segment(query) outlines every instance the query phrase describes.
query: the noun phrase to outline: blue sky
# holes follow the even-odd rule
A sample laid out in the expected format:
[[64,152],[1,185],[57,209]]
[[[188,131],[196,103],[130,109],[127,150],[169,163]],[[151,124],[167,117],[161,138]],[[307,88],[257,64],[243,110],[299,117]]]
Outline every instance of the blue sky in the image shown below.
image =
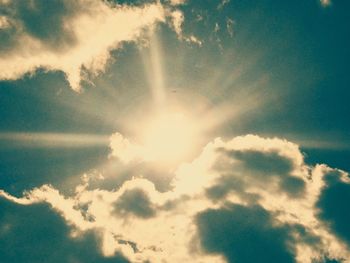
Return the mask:
[[314,0],[292,1],[175,0],[161,1],[35,0],[31,1],[7,0],[0,3],[0,262],[206,262],[318,262],[350,262],[350,237],[348,203],[350,192],[350,165],[349,82],[350,34],[348,14],[350,3],[344,0],[322,1]]

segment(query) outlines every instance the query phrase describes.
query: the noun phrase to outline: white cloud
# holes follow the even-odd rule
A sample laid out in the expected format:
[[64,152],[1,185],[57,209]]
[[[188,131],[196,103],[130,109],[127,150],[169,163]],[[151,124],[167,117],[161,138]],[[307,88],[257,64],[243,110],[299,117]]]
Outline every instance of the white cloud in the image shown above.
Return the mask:
[[[90,229],[97,229],[102,237],[101,249],[105,256],[111,256],[117,251],[121,252],[132,262],[143,262],[148,260],[152,262],[226,262],[220,255],[206,255],[198,242],[197,226],[194,219],[197,214],[211,208],[218,209],[229,202],[249,207],[253,204],[261,207],[272,214],[276,226],[290,226],[297,225],[304,228],[306,233],[316,237],[316,243],[306,241],[305,234],[299,231],[291,232],[289,248],[299,263],[310,263],[314,260],[321,260],[326,256],[333,259],[350,258],[350,252],[346,246],[330,229],[327,224],[321,221],[317,216],[318,209],[316,204],[321,192],[327,185],[324,177],[336,173],[346,185],[350,182],[347,173],[330,168],[325,165],[307,166],[298,145],[279,138],[262,138],[253,134],[234,138],[226,142],[219,138],[208,144],[197,158],[190,163],[180,165],[174,173],[173,188],[166,192],[159,192],[151,181],[141,178],[135,178],[127,181],[119,188],[111,191],[89,188],[89,180],[86,175],[83,179],[83,183],[76,188],[75,196],[65,197],[51,186],[43,186],[30,191],[22,198],[17,198],[0,191],[0,195],[14,202],[26,205],[36,202],[47,202],[64,217],[69,225],[73,226],[73,236]],[[133,158],[134,152],[128,140],[115,134],[118,138],[118,149],[125,149],[118,154],[127,161]],[[80,207],[89,207],[83,211]],[[136,250],[131,244],[136,243]]]
[[[52,13],[52,20],[48,21],[45,27],[45,12],[53,11],[44,9],[41,1],[31,2],[34,6],[30,6],[27,2],[10,1],[5,3],[1,3],[2,7],[7,9],[9,16],[1,16],[0,21],[0,27],[8,30],[10,37],[8,43],[4,40],[0,42],[5,51],[0,54],[0,79],[14,80],[20,78],[27,73],[32,73],[39,68],[47,70],[58,70],[64,72],[71,87],[75,90],[79,90],[82,77],[82,68],[93,74],[97,74],[105,69],[107,63],[110,58],[110,51],[121,47],[122,42],[137,41],[145,29],[151,27],[156,23],[165,22],[167,16],[173,16],[172,12],[167,11],[163,5],[157,3],[140,6],[113,5],[103,1],[81,0],[77,1],[61,0],[58,7],[64,11]],[[32,17],[32,21],[37,21],[38,25],[34,28],[30,28],[24,18],[16,13],[20,7]],[[180,33],[179,22],[174,20],[176,31]],[[54,28],[49,31],[50,26]]]
[[116,157],[120,160],[125,163],[128,163],[134,161],[142,161],[144,160],[144,156],[142,147],[138,145],[131,142],[121,134],[117,132],[110,137],[110,145],[111,151],[112,149],[111,155]]
[[182,12],[178,10],[175,11],[171,13],[172,17],[174,29],[177,34],[180,35],[182,30],[182,25],[184,21],[184,17]]
[[184,40],[189,43],[193,43],[199,45],[197,46],[201,46],[202,45],[202,41],[197,38],[197,37],[193,35],[185,36],[182,33],[182,29],[185,19],[183,12],[179,11],[181,10],[176,10],[172,12],[171,13],[172,27],[179,37],[180,39]]

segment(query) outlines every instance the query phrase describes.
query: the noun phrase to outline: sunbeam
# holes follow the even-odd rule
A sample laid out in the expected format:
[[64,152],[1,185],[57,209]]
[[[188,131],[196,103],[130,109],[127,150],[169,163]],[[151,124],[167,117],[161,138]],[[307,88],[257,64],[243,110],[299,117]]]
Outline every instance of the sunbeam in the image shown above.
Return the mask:
[[105,135],[87,134],[56,133],[41,133],[9,132],[4,133],[0,133],[0,142],[4,142],[11,146],[22,147],[45,148],[58,148],[62,147],[66,148],[75,147],[83,147],[104,146],[108,145],[109,137]]
[[[190,161],[201,149],[212,136],[213,132],[223,126],[229,121],[243,123],[248,120],[247,113],[262,107],[267,101],[267,97],[271,98],[274,96],[266,96],[264,87],[269,79],[263,75],[258,79],[244,80],[238,79],[242,73],[240,68],[233,71],[225,67],[220,74],[221,78],[206,79],[198,86],[203,87],[203,91],[210,90],[221,93],[234,85],[236,91],[228,94],[230,101],[228,102],[226,97],[215,102],[208,98],[191,87],[180,89],[173,89],[173,83],[166,79],[168,75],[163,60],[171,63],[168,57],[162,57],[162,46],[158,32],[154,28],[148,34],[149,40],[148,45],[141,47],[140,52],[143,61],[144,71],[146,75],[151,96],[146,100],[134,105],[123,117],[118,120],[118,132],[111,136],[111,146],[114,156],[127,163],[134,160],[152,162],[159,166],[173,166],[185,161]],[[225,78],[221,74],[226,74]],[[209,88],[208,83],[212,85]]]
[[323,0],[290,1],[172,0],[0,0],[0,263],[74,262],[95,263],[109,262],[156,263],[241,263],[264,262],[299,263],[350,263],[350,173],[349,70],[350,66],[349,1]]
[[151,34],[152,34],[150,38],[150,68],[151,70],[149,78],[151,79],[150,87],[151,86],[152,93],[155,103],[161,107],[165,102],[164,79],[164,75],[163,71],[161,46],[160,46],[158,38],[156,33],[152,32]]

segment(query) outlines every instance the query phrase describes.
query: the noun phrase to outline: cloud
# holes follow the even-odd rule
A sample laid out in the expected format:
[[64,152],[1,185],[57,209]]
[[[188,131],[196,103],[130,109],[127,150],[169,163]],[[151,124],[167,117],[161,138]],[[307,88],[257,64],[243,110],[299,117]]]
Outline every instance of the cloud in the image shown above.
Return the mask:
[[[103,71],[111,58],[110,51],[121,48],[123,42],[138,41],[146,29],[151,27],[160,22],[165,22],[168,16],[173,17],[172,11],[167,10],[165,6],[158,3],[152,3],[141,6],[131,6],[114,4],[103,1],[81,0],[77,1],[67,0],[58,0],[48,1],[38,0],[28,1],[13,0],[0,2],[1,15],[0,20],[0,80],[14,80],[20,78],[25,74],[35,72],[39,67],[49,71],[63,71],[71,87],[75,90],[80,90],[80,82],[87,73],[95,75]],[[177,33],[179,33],[178,22],[176,22]]]
[[13,262],[22,263],[34,263],[43,262],[58,263],[65,262],[106,263],[110,262],[121,263],[129,262],[119,255],[107,258],[102,255],[99,248],[99,242],[97,237],[92,231],[84,233],[81,237],[74,239],[70,238],[70,229],[61,217],[54,211],[49,208],[47,204],[35,204],[28,206],[18,204],[0,197],[0,259],[2,263],[9,263]]
[[159,191],[150,179],[139,177],[126,180],[116,189],[105,190],[91,187],[89,176],[85,176],[73,195],[65,196],[50,185],[46,185],[29,191],[21,198],[17,198],[3,192],[0,193],[8,202],[21,204],[29,207],[41,203],[48,203],[64,219],[71,229],[70,235],[73,241],[92,231],[98,234],[102,254],[107,258],[120,254],[132,262],[257,262],[271,262],[271,261],[308,263],[321,262],[349,262],[350,256],[348,228],[346,224],[348,217],[345,211],[349,192],[348,173],[322,165],[311,166],[306,164],[298,145],[279,138],[264,138],[254,135],[238,136],[228,141],[217,138],[204,147],[202,153],[190,163],[183,163],[175,170],[171,183],[171,190]]
[[240,262],[244,263],[265,262],[271,262],[272,259],[277,262],[282,262],[289,263],[295,262],[292,254],[289,250],[287,245],[288,239],[288,227],[279,227],[273,226],[273,220],[270,214],[265,210],[258,206],[252,206],[248,207],[236,204],[218,209],[210,209],[198,214],[196,219],[199,231],[201,245],[209,252],[214,253],[223,253],[229,262]]
[[117,216],[123,216],[127,214],[131,214],[138,217],[143,218],[150,218],[155,216],[156,212],[155,208],[151,202],[146,192],[140,189],[135,189],[129,190],[123,193],[119,198],[114,204],[115,210]]
[[180,35],[182,30],[182,25],[184,21],[184,17],[182,12],[177,10],[177,11],[172,12],[172,17],[174,29],[177,34]]
[[336,234],[338,236],[344,240],[350,248],[350,227],[348,223],[350,220],[350,212],[348,208],[348,200],[350,200],[350,179],[348,175],[340,172],[341,171],[334,171],[328,174],[325,178],[326,184],[322,191],[319,199],[317,205],[320,209],[319,217],[323,220],[329,222],[332,229]]
[[112,149],[111,155],[116,157],[125,163],[128,163],[133,161],[142,160],[145,158],[144,153],[143,155],[144,150],[142,147],[136,144],[131,142],[121,134],[117,132],[110,137],[110,145],[111,151]]

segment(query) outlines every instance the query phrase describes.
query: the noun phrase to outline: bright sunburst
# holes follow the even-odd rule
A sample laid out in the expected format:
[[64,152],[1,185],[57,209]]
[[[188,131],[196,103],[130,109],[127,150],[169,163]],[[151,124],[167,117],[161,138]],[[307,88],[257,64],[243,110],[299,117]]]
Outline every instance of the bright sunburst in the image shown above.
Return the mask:
[[145,153],[151,158],[149,159],[167,162],[177,161],[187,156],[192,151],[200,132],[199,129],[194,120],[189,119],[185,114],[177,112],[162,112],[164,113],[159,113],[154,116],[147,122],[143,128],[141,137],[142,143],[145,148]]
[[350,69],[350,1],[333,0],[269,1],[208,0],[204,1],[173,0],[0,0],[0,263],[74,262],[95,263],[111,262],[152,263],[249,263],[263,262],[300,263],[350,263],[350,124],[349,119]]

